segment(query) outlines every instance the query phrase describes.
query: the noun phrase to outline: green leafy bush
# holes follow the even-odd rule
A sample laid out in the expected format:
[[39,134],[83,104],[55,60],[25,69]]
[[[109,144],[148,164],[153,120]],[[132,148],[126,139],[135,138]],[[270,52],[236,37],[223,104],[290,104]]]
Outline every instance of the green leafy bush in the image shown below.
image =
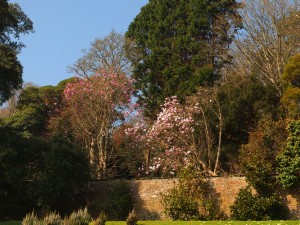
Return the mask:
[[198,210],[199,206],[198,203],[189,197],[189,191],[185,188],[182,186],[177,186],[169,191],[167,194],[162,195],[162,204],[164,205],[165,209],[165,213],[174,220],[196,220],[200,219],[200,215]]
[[300,120],[295,120],[291,122],[290,123],[287,129],[290,133],[290,135],[288,139],[287,145],[284,151],[277,158],[279,164],[278,169],[279,174],[277,178],[284,188],[289,188],[298,186],[300,183]]
[[236,198],[233,206],[231,206],[231,219],[236,220],[279,220],[286,219],[288,214],[288,210],[279,198],[275,195],[270,196],[266,197],[255,194],[252,193],[249,185],[246,189],[241,189]]
[[126,220],[128,213],[132,210],[133,206],[133,201],[131,193],[131,189],[129,185],[126,181],[121,180],[111,183],[110,185],[107,189],[107,192],[102,196],[94,200],[88,207],[90,212],[94,215],[94,214],[98,215],[102,211],[108,214],[108,219],[111,220]]
[[192,169],[187,169],[181,173],[178,185],[170,190],[165,194],[160,195],[162,198],[161,202],[165,209],[165,213],[174,220],[211,220],[222,219],[224,214],[220,211],[219,202],[215,195],[214,196],[214,191],[209,182],[203,178]]

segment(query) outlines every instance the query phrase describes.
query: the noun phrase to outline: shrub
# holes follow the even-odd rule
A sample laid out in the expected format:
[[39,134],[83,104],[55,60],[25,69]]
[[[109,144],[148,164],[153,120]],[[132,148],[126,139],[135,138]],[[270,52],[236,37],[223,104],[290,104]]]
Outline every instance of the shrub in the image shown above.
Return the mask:
[[127,225],[137,225],[138,218],[135,211],[135,208],[133,208],[133,209],[129,214],[127,219],[126,222]]
[[200,215],[198,210],[199,206],[197,202],[190,198],[188,192],[184,187],[180,186],[179,186],[172,189],[166,194],[162,195],[162,204],[163,204],[165,208],[164,212],[170,217],[174,220],[196,220],[200,219]]
[[201,173],[199,173],[191,168],[189,168],[181,172],[178,185],[166,193],[161,195],[162,199],[161,202],[165,208],[165,213],[174,220],[196,220],[200,219],[205,220],[214,220],[223,218],[223,214],[220,210],[219,202],[214,194],[214,190],[208,181],[201,177]]
[[131,194],[131,189],[127,182],[125,181],[120,180],[112,183],[111,184],[108,188],[107,193],[99,198],[94,200],[89,207],[89,211],[98,213],[102,211],[106,213],[108,213],[108,219],[111,220],[126,220],[128,213],[132,210],[133,206],[133,200]]
[[38,219],[35,213],[33,212],[29,214],[26,214],[26,215],[22,222],[22,225],[38,225],[40,224]]
[[100,213],[98,218],[94,221],[94,225],[105,225],[106,222],[108,218],[108,216],[109,215],[105,214],[102,210],[101,213]]
[[39,161],[39,165],[41,168],[41,175],[39,175],[39,179],[34,179],[31,185],[30,193],[38,206],[54,209],[63,214],[73,211],[74,202],[76,201],[77,193],[85,187],[89,178],[89,162],[85,151],[79,147],[61,138],[54,138],[49,142],[45,151],[42,156],[43,158]]
[[66,225],[88,225],[91,220],[91,217],[87,210],[87,208],[86,208],[83,210],[81,209],[76,212],[73,212],[69,217],[64,223]]
[[62,225],[62,223],[63,223],[61,218],[60,215],[55,212],[53,212],[49,213],[46,217],[44,217],[43,221],[43,225]]
[[231,206],[231,219],[236,220],[277,220],[286,219],[288,214],[287,209],[279,198],[274,194],[271,196],[266,197],[256,194],[252,194],[250,187],[248,186],[247,188],[241,189],[236,198],[233,206]]
[[285,148],[282,153],[278,155],[277,160],[279,164],[278,169],[279,174],[277,177],[279,181],[285,189],[286,188],[292,188],[299,187],[300,185],[300,120],[294,120],[289,123],[287,129],[289,132],[289,137],[287,140],[287,144]]

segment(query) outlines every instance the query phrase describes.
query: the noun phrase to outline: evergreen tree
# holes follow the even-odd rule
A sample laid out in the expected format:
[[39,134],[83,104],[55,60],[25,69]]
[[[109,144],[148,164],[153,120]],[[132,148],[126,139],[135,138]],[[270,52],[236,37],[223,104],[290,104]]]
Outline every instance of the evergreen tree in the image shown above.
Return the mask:
[[176,95],[181,99],[190,94],[195,92],[197,86],[208,85],[212,85],[214,81],[219,75],[219,70],[229,59],[227,51],[228,47],[232,40],[234,32],[238,27],[240,23],[240,18],[237,12],[239,5],[235,0],[215,0],[211,1],[203,0],[150,0],[148,4],[141,9],[141,11],[130,25],[125,35],[127,39],[129,39],[135,43],[135,57],[130,56],[132,62],[134,67],[134,72],[133,76],[136,80],[136,87],[141,91],[138,92],[139,102],[146,107],[146,112],[148,116],[152,117],[156,115],[160,106],[166,97]]
[[12,96],[14,90],[21,88],[22,82],[22,67],[20,63],[17,58],[17,53],[19,53],[24,44],[18,41],[21,34],[26,34],[33,31],[32,22],[25,14],[21,9],[18,4],[14,4],[10,3],[6,0],[0,0],[0,105],[7,100]]

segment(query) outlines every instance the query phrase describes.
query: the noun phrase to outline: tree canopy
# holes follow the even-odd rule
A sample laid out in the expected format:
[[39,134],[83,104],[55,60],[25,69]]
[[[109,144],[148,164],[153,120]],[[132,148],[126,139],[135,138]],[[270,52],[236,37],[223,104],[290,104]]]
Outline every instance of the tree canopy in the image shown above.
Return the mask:
[[133,76],[136,80],[136,88],[141,91],[138,93],[139,101],[146,109],[149,115],[153,117],[158,113],[159,107],[163,102],[165,98],[176,94],[181,100],[186,96],[195,92],[197,86],[206,85],[211,85],[218,76],[220,67],[229,60],[227,52],[229,44],[232,42],[233,34],[238,27],[240,21],[237,11],[239,5],[235,0],[217,1],[193,0],[152,0],[145,6],[141,10],[129,27],[125,35],[126,37],[134,42],[135,58],[131,58],[134,69]]
[[20,53],[21,48],[25,46],[19,39],[21,34],[26,34],[33,31],[33,24],[31,20],[27,17],[18,4],[12,4],[5,0],[0,0],[0,105],[7,100],[12,95],[14,90],[21,88],[22,82],[22,67],[20,63],[17,58],[17,53]]
[[113,30],[111,33],[103,38],[98,38],[92,42],[90,48],[81,51],[85,54],[76,61],[73,65],[68,67],[70,72],[74,73],[79,76],[84,77],[92,76],[98,71],[104,69],[114,69],[117,73],[121,72],[129,74],[131,70],[131,64],[127,56],[130,52],[125,49],[125,46],[130,47],[130,42],[126,41],[124,35]]

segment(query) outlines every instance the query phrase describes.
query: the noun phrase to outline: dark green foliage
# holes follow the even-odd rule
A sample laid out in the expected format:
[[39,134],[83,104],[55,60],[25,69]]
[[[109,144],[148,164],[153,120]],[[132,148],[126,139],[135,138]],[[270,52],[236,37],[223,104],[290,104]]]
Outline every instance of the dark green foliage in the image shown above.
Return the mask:
[[67,82],[74,80],[71,78],[61,82],[56,86],[33,87],[29,87],[22,91],[20,95],[18,103],[16,112],[14,115],[7,119],[6,123],[15,128],[20,132],[25,132],[37,136],[41,136],[48,132],[48,127],[50,118],[58,116],[61,108],[63,107],[63,98],[62,94]]
[[278,177],[279,182],[286,188],[296,187],[299,186],[300,182],[300,120],[295,120],[290,122],[288,127],[287,130],[288,130],[290,134],[287,140],[287,145],[283,152],[279,155],[277,159],[279,164],[278,169],[279,174]]
[[174,220],[211,220],[222,219],[223,214],[220,210],[219,202],[215,194],[214,190],[208,181],[201,177],[201,174],[197,174],[194,170],[188,169],[181,172],[179,180],[177,186],[169,190],[166,194],[162,194],[161,202],[165,209],[165,213],[169,216]]
[[97,216],[101,211],[105,212],[108,216],[109,221],[110,220],[126,220],[128,213],[132,210],[133,206],[133,201],[130,187],[126,181],[125,181],[119,180],[121,181],[116,181],[111,184],[105,192],[105,194],[99,198],[94,200],[89,206],[89,210],[92,212],[96,212]]
[[261,82],[257,76],[250,76],[248,77],[237,77],[230,80],[224,85],[219,88],[218,95],[218,99],[221,105],[225,120],[225,134],[227,137],[231,136],[235,139],[228,139],[231,141],[238,141],[241,143],[247,142],[248,132],[252,130],[257,126],[259,119],[268,114],[275,118],[278,111],[280,100],[276,95],[276,90],[271,86],[266,86]]
[[139,168],[141,168],[144,161],[144,154],[141,146],[137,146],[132,138],[125,134],[125,129],[129,128],[129,125],[121,125],[113,134],[113,146],[115,150],[114,158],[113,156],[111,163],[113,163],[115,168],[112,172],[112,176],[118,178],[131,178],[138,177],[139,173],[140,173]]
[[41,133],[45,131],[47,120],[45,116],[45,111],[42,107],[33,105],[30,105],[22,110],[17,110],[17,111],[12,117],[8,118],[7,119],[7,124],[13,127],[20,132],[23,132],[34,135],[41,135]]
[[[20,50],[20,48],[24,46],[23,43],[17,42],[17,38],[18,40],[21,34],[26,34],[33,31],[33,26],[32,22],[25,14],[21,9],[19,5],[15,3],[15,4],[8,3],[8,1],[6,0],[0,0],[0,45],[4,45],[9,46],[12,50],[17,51],[15,50]],[[14,38],[11,37],[13,36]]]
[[56,139],[46,142],[42,139],[16,132],[12,127],[2,126],[0,128],[0,186],[0,218],[19,218],[25,215],[26,212],[34,207],[43,207],[56,209],[62,211],[66,210],[67,206],[71,207],[76,196],[74,192],[80,190],[89,178],[89,168],[88,160],[83,150],[63,140]]
[[14,90],[21,88],[22,82],[22,72],[23,68],[17,58],[17,53],[24,47],[23,43],[19,42],[18,40],[21,34],[25,34],[33,31],[32,23],[28,17],[24,13],[21,9],[18,4],[11,4],[6,0],[0,0],[0,105],[7,100],[13,95]]
[[16,113],[12,116],[4,120],[0,127],[0,194],[2,201],[0,201],[0,218],[4,217],[11,218],[19,218],[31,209],[35,208],[39,209],[43,208],[57,210],[64,213],[74,209],[73,205],[84,202],[79,196],[80,191],[90,177],[89,170],[89,162],[87,156],[87,151],[73,144],[66,139],[58,132],[51,133],[48,129],[48,123],[50,118],[58,115],[63,102],[62,97],[63,86],[67,85],[63,82],[56,87],[48,86],[39,88],[35,87],[31,87],[24,90],[20,97]]
[[13,95],[14,90],[21,88],[22,82],[23,82],[22,77],[23,68],[18,60],[15,52],[11,50],[8,46],[2,45],[0,43],[0,105],[7,100]]
[[145,6],[130,25],[126,34],[126,38],[131,39],[135,44],[135,48],[130,50],[136,51],[135,57],[130,58],[134,67],[134,74],[133,76],[136,80],[136,86],[138,90],[139,102],[146,107],[147,116],[155,117],[165,98],[176,95],[182,100],[187,95],[196,91],[196,87],[202,85],[211,85],[218,76],[218,72],[227,59],[227,53],[228,47],[232,40],[233,34],[231,31],[239,26],[239,17],[236,10],[239,6],[235,0],[219,0],[215,1],[197,0],[152,0]]
[[[0,200],[0,219],[20,219],[30,208],[34,204],[27,194],[28,181],[32,179],[32,174],[33,168],[39,156],[35,155],[35,146],[41,146],[37,139],[34,144],[31,138],[28,138],[17,132],[11,127],[0,125]],[[42,151],[42,148],[38,149]]]
[[1,225],[22,225],[22,222],[20,221],[9,221],[5,222],[0,222]]
[[279,198],[275,195],[264,197],[256,194],[252,194],[250,187],[244,188],[246,189],[241,189],[236,198],[233,206],[231,206],[231,219],[236,220],[280,220],[287,219],[288,215],[288,211],[286,207]]
[[7,119],[7,123],[21,132],[26,132],[31,134],[40,136],[42,132],[44,132],[46,128],[47,122],[49,116],[47,113],[47,109],[46,104],[43,100],[41,96],[41,88],[35,87],[29,87],[22,92],[19,98],[19,100],[16,113],[11,117]]
[[255,130],[258,125],[260,120],[264,117],[269,117],[270,121],[276,119],[280,113],[280,100],[274,87],[270,86],[266,86],[261,82],[257,76],[251,76],[247,77],[236,77],[231,79],[219,88],[218,93],[218,100],[221,106],[224,120],[223,142],[222,163],[222,167],[227,171],[233,173],[238,172],[239,168],[232,168],[234,167],[238,167],[238,151],[241,144],[245,144],[248,142],[249,134],[251,131]]
[[70,209],[75,200],[76,194],[82,189],[89,179],[89,164],[87,154],[86,156],[87,151],[60,138],[55,138],[49,142],[46,150],[42,154],[42,160],[39,161],[39,173],[35,180],[31,184],[30,193],[39,207],[44,207],[63,212]]

